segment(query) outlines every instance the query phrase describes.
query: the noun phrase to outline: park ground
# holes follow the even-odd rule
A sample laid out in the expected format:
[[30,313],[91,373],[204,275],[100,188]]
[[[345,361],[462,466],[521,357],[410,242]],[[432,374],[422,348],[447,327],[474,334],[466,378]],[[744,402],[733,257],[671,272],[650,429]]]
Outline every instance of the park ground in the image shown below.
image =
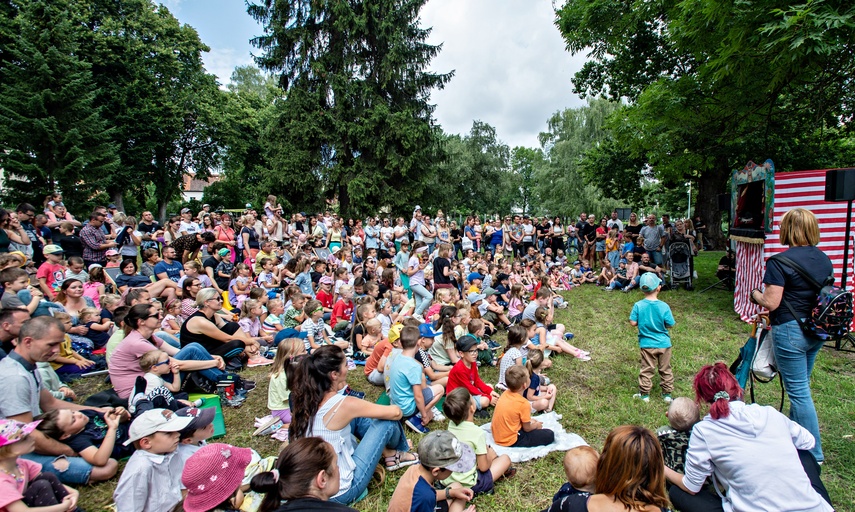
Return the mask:
[[[624,424],[637,424],[653,429],[665,424],[666,404],[658,399],[658,388],[654,389],[648,405],[632,398],[637,386],[638,354],[636,331],[627,322],[633,303],[641,298],[641,293],[604,292],[592,284],[563,293],[570,305],[568,309],[556,310],[556,322],[565,324],[576,336],[574,344],[591,352],[592,360],[586,363],[566,356],[558,356],[547,374],[559,389],[556,411],[564,416],[562,422],[567,430],[578,434],[599,451],[610,428]],[[693,292],[683,290],[663,292],[659,297],[671,306],[677,324],[672,330],[675,396],[692,396],[691,379],[701,366],[720,360],[730,364],[750,334],[750,328],[733,311],[732,293],[718,288],[700,294],[699,290],[715,282],[714,275],[721,252],[703,252],[694,261],[700,277]],[[812,388],[819,415],[826,461],[822,468],[823,478],[837,511],[855,511],[855,422],[855,354],[828,349],[821,350],[813,375]],[[517,511],[537,511],[547,507],[554,492],[563,484],[562,453],[552,453],[548,457],[516,465],[519,471],[513,479],[498,483],[494,495],[480,496],[474,502],[480,512]],[[217,441],[254,448],[263,456],[276,455],[281,444],[266,438],[251,436],[253,419],[267,414],[266,368],[247,369],[243,375],[259,384],[241,408],[224,410],[227,435]],[[362,511],[384,511],[402,471],[387,474],[384,484],[371,488],[367,498],[354,507]],[[115,480],[80,488],[82,508],[91,512],[103,510],[110,505]],[[781,391],[777,380],[773,383],[758,385],[757,402],[778,407]],[[366,382],[359,368],[347,379],[353,387],[366,392],[368,400],[376,400],[381,391]],[[90,381],[76,385],[84,396],[105,386],[99,382]],[[496,368],[481,368],[481,376],[488,383],[497,380]],[[408,430],[408,435],[417,445],[419,437]],[[503,331],[496,339],[504,345],[505,335]],[[757,478],[775,478],[769,474]],[[430,424],[435,429],[445,425]]]

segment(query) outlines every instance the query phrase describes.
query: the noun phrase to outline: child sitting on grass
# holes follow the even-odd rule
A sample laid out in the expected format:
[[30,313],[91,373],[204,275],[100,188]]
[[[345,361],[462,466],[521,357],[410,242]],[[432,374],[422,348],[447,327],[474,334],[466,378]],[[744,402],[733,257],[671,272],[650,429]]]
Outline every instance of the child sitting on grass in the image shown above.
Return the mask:
[[677,397],[671,403],[666,413],[669,425],[657,428],[657,436],[662,449],[665,466],[684,474],[685,466],[685,456],[688,449],[689,439],[693,426],[700,421],[699,409],[697,403],[687,397]]
[[54,473],[42,472],[42,465],[20,457],[33,451],[35,447],[35,440],[30,434],[39,425],[38,421],[23,423],[8,419],[0,419],[0,494],[0,509],[7,511],[56,512],[76,511],[78,491],[63,485]]
[[661,280],[654,272],[647,272],[641,276],[639,283],[645,298],[635,303],[630,316],[630,324],[638,329],[638,335],[641,357],[641,367],[639,375],[639,392],[632,396],[645,402],[650,402],[649,394],[652,387],[652,378],[657,369],[661,379],[662,398],[667,404],[672,401],[671,395],[673,388],[673,373],[670,362],[671,356],[671,341],[668,329],[674,326],[675,321],[669,305],[658,299],[658,294],[661,288]]
[[507,345],[499,366],[498,387],[503,390],[507,388],[505,377],[508,369],[512,366],[518,365],[522,367],[524,358],[521,350],[526,340],[526,329],[519,325],[515,325],[508,328]]
[[396,324],[390,328],[388,335],[388,339],[384,339],[374,347],[375,349],[370,356],[366,359],[364,367],[364,373],[368,381],[375,386],[384,386],[384,371],[387,359],[390,353],[396,348],[400,350],[399,336],[403,326],[402,324]]
[[419,329],[414,327],[406,327],[402,330],[400,339],[402,351],[391,363],[389,371],[390,388],[389,393],[392,404],[400,407],[404,419],[404,423],[417,433],[425,434],[430,430],[425,426],[433,420],[434,416],[433,409],[445,393],[442,385],[427,385],[422,366],[415,358],[418,349]]
[[534,411],[552,412],[556,399],[557,389],[554,384],[543,385],[542,377],[539,373],[542,367],[545,358],[542,351],[531,351],[525,365],[530,380],[528,388],[524,392],[525,398],[531,402],[531,406]]
[[[50,363],[56,373],[62,376],[76,376],[96,369],[97,362],[84,357],[74,350],[73,351],[71,337],[65,333],[63,342],[60,345],[60,349],[59,353]],[[55,312],[54,317],[62,323],[63,327],[66,332],[73,327],[71,317],[68,313],[62,312]]]
[[498,456],[493,448],[486,444],[486,432],[474,424],[474,415],[477,410],[477,406],[468,391],[464,388],[457,388],[446,396],[443,406],[443,412],[450,422],[448,429],[460,442],[468,444],[474,451],[476,458],[476,466],[467,472],[453,473],[449,478],[442,481],[442,485],[449,486],[456,482],[465,488],[471,489],[475,496],[492,491],[495,482],[504,477],[511,477],[516,473],[516,469],[511,466],[511,461],[508,455]]
[[532,447],[550,445],[554,440],[554,431],[543,428],[543,423],[531,418],[531,404],[522,394],[528,387],[530,383],[527,370],[520,366],[513,366],[506,371],[506,379],[508,389],[498,399],[492,421],[492,433],[497,444],[501,446],[514,447]]
[[580,510],[587,510],[587,502],[589,497],[595,493],[595,483],[597,466],[600,455],[590,446],[579,446],[566,452],[563,461],[563,466],[567,481],[554,496],[552,503],[545,512],[572,512]]
[[[449,478],[454,473],[463,473],[471,471],[475,466],[475,454],[468,444],[461,442],[449,431],[436,431],[427,435],[418,445],[419,464],[411,466],[399,480],[388,506],[388,512],[400,512],[446,510],[450,512],[463,512],[467,502],[475,497],[472,490],[455,483],[440,490],[433,488],[436,482]],[[465,508],[465,512],[476,512],[473,505]]]
[[306,318],[302,325],[300,330],[307,335],[304,342],[308,354],[324,345],[335,345],[344,350],[349,346],[348,342],[343,340],[331,340],[325,329],[325,324],[323,318],[324,310],[319,301],[315,300],[308,300],[303,308]]
[[132,443],[136,449],[126,465],[113,494],[113,499],[117,507],[117,512],[160,512],[172,510],[182,499],[181,478],[184,462],[177,453],[179,441],[179,432],[191,424],[192,418],[178,416],[172,412],[164,409],[151,409],[137,416],[130,426],[129,437],[123,444],[128,445]]
[[187,427],[179,431],[179,443],[177,451],[179,456],[184,464],[195,453],[201,448],[206,445],[206,441],[212,437],[214,433],[214,427],[213,423],[216,413],[216,409],[212,407],[202,409],[195,407],[186,407],[174,412],[179,417],[183,417],[192,418]]
[[291,422],[290,399],[290,391],[287,384],[286,366],[292,363],[292,359],[306,353],[303,341],[297,338],[288,338],[280,341],[270,372],[270,381],[268,391],[268,406],[271,415],[280,419],[287,430]]
[[457,340],[456,349],[460,358],[450,371],[446,392],[450,392],[459,387],[465,387],[473,397],[478,409],[476,417],[482,418],[490,416],[487,408],[497,403],[499,396],[495,391],[480,378],[476,361],[478,356],[477,340],[471,336],[464,336]]

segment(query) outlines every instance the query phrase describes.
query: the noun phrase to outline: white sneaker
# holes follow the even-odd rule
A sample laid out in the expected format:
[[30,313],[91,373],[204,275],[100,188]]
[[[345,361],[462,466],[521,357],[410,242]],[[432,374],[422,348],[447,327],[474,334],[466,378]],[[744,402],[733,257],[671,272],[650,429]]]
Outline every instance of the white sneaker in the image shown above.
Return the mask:
[[422,323],[425,323],[425,320],[423,316],[422,315],[414,314],[411,316]]
[[435,406],[433,406],[432,409],[433,417],[433,421],[441,422],[446,420],[446,418],[440,410]]
[[635,399],[639,399],[645,403],[649,403],[650,399],[649,395],[643,395],[639,393],[637,393],[633,395],[634,400]]

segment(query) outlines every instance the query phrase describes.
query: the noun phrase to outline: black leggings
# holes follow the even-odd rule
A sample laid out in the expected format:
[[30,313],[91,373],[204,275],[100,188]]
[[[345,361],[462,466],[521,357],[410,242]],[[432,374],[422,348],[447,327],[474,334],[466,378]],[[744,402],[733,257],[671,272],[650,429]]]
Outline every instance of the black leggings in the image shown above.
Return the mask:
[[[676,510],[683,512],[722,512],[723,508],[721,499],[710,485],[705,485],[701,491],[693,495],[684,491],[674,484],[669,490],[669,497]],[[831,504],[829,495],[820,478],[820,468],[812,454],[806,450],[798,450],[799,459],[813,487],[824,500]]]
[[550,445],[554,440],[554,432],[551,430],[542,428],[527,432],[523,430],[520,431],[517,440],[511,447],[532,447]]
[[61,503],[63,498],[69,494],[56,475],[52,473],[44,472],[31,481],[23,494],[23,501],[29,507],[42,507],[54,505]]

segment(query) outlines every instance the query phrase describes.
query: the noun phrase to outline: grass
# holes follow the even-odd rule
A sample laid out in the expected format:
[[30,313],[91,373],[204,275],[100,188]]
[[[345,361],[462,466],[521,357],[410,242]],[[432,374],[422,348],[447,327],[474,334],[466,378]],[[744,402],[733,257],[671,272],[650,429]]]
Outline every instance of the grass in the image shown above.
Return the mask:
[[[574,343],[592,354],[593,361],[583,362],[560,355],[548,374],[559,390],[556,411],[563,415],[563,425],[569,431],[577,433],[599,450],[609,430],[621,424],[637,424],[653,429],[666,423],[666,404],[658,400],[658,378],[655,382],[650,404],[644,404],[630,398],[637,388],[638,358],[636,331],[628,325],[628,315],[641,293],[606,293],[592,285],[564,293],[571,307],[557,311],[556,322],[565,324],[576,336]],[[733,312],[732,293],[721,290],[711,290],[703,294],[681,290],[664,292],[660,295],[672,308],[677,324],[672,330],[675,396],[691,396],[691,379],[701,366],[719,360],[731,363],[750,332],[749,327]],[[819,354],[813,376],[812,389],[819,413],[826,462],[823,467],[823,479],[838,511],[855,511],[855,437],[855,373],[852,354],[826,349]],[[560,452],[547,457],[518,465],[519,471],[514,479],[497,483],[495,495],[478,497],[474,502],[480,512],[516,510],[521,511],[543,510],[550,503],[552,495],[564,482]],[[253,417],[266,415],[266,386],[264,369],[245,370],[245,377],[258,380],[259,386],[240,409],[224,409],[228,433],[221,441],[253,448],[264,456],[277,454],[279,443],[251,436]],[[367,498],[354,507],[363,511],[385,510],[401,472],[389,473],[382,487],[371,489]],[[87,510],[102,510],[109,504],[116,480],[81,488],[81,506]],[[696,269],[701,277],[696,284],[696,291],[713,283],[716,265],[722,253],[703,252],[696,259]],[[781,393],[777,382],[758,386],[757,402],[777,406]],[[354,388],[367,392],[367,399],[376,400],[380,390],[369,385],[358,369],[348,380]],[[483,368],[480,375],[487,382],[495,382],[497,375],[495,368]],[[407,432],[416,444],[419,437]],[[504,342],[504,333],[497,340]]]

